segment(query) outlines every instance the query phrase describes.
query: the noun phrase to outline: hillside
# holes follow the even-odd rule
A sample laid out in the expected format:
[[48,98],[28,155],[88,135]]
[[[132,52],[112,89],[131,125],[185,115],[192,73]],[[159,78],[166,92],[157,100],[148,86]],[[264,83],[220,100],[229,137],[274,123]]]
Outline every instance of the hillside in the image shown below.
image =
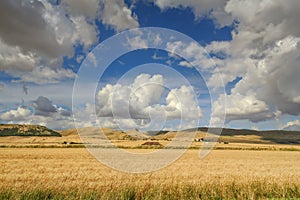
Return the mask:
[[[276,130],[260,131],[244,129],[237,129],[223,128],[219,140],[219,141],[223,142],[227,142],[250,143],[267,143],[288,144],[300,144],[300,131],[294,131]],[[212,136],[213,135],[219,132],[219,128],[211,128],[203,127],[199,127],[197,128],[182,130],[185,132],[191,132],[195,131],[198,133],[200,132],[205,133],[209,132]]]
[[[0,144],[5,145],[15,145],[13,144],[21,145],[36,145],[43,144],[52,145],[75,144],[81,144],[86,142],[90,143],[103,143],[108,139],[122,146],[139,146],[146,140],[156,140],[166,146],[171,140],[178,140],[178,137],[182,139],[191,134],[195,134],[194,145],[198,146],[205,142],[215,141],[218,128],[212,128],[202,127],[191,129],[183,130],[179,132],[171,131],[156,131],[145,133],[134,130],[123,131],[97,127],[88,127],[76,129],[60,130],[54,131],[44,126],[36,125],[1,124],[0,125]],[[286,131],[278,130],[262,131],[239,129],[232,129],[224,128],[218,140],[220,144],[228,144],[232,145],[236,144],[255,145],[272,145],[276,144],[287,145],[300,145],[300,131]],[[78,131],[81,133],[79,137]]]
[[61,134],[48,128],[44,126],[38,125],[28,125],[10,124],[0,124],[0,137],[9,136],[48,136],[61,137]]
[[[117,130],[109,129],[110,128],[90,127],[83,127],[85,128],[74,129],[70,129],[59,131],[58,132],[63,136],[78,136],[78,130],[82,135],[87,136],[99,136],[103,136],[102,139],[119,140],[140,140],[148,137],[145,133],[139,132],[135,130],[129,130],[125,132]],[[101,132],[98,131],[102,130],[101,131]]]

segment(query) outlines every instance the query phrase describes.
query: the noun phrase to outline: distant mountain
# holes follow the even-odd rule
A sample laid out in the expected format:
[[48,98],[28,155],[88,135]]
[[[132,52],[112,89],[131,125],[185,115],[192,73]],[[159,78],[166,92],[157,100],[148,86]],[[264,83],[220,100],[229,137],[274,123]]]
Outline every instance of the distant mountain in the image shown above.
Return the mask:
[[0,124],[0,137],[7,136],[48,136],[61,137],[61,134],[48,128],[44,126],[38,125],[29,125],[11,124]]

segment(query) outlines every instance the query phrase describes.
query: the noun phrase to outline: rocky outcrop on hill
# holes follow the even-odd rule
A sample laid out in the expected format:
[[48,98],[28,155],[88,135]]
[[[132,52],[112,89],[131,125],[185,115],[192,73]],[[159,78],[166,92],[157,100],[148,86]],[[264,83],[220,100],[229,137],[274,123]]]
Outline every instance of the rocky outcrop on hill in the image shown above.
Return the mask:
[[50,136],[61,137],[61,134],[48,128],[44,126],[38,125],[30,125],[12,124],[0,124],[0,137],[3,136]]

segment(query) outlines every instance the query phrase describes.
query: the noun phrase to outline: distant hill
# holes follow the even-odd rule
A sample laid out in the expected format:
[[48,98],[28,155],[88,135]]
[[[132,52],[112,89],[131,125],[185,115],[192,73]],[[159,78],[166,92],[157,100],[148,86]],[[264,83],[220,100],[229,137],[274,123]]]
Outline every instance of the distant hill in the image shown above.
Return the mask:
[[[237,129],[223,128],[220,136],[221,136],[220,140],[223,140],[233,142],[242,142],[253,141],[254,137],[260,140],[261,141],[269,142],[281,144],[300,144],[300,131],[273,130],[261,131],[260,131],[244,129]],[[213,128],[201,127],[197,127],[199,128],[195,128],[183,130],[185,132],[193,132],[193,131],[209,133],[213,135],[219,133],[220,129],[221,128]]]
[[[150,131],[146,133],[135,130],[123,131],[97,127],[88,127],[76,129],[61,130],[54,131],[44,126],[36,125],[1,124],[0,125],[0,136],[3,140],[3,143],[11,142],[14,141],[10,138],[4,141],[5,136],[33,136],[32,141],[27,141],[30,137],[18,138],[30,143],[37,142],[50,142],[54,143],[73,142],[80,143],[81,141],[78,132],[79,131],[81,137],[95,138],[104,140],[108,138],[108,139],[116,141],[122,141],[157,140],[163,140],[170,141],[177,137],[178,133],[175,131]],[[279,130],[261,131],[242,129],[233,129],[225,128],[221,130],[221,134],[218,140],[221,143],[236,143],[259,144],[300,144],[300,131],[289,131]],[[188,129],[180,131],[180,137],[184,137],[185,134],[192,134],[196,131],[195,137],[195,141],[207,142],[216,137],[220,130],[219,128],[197,127],[199,128]],[[41,136],[54,136],[52,139],[48,138],[46,140],[40,141],[37,137]]]
[[213,134],[221,129],[222,129],[222,135],[232,136],[235,135],[249,135],[265,133],[271,133],[269,132],[276,133],[285,133],[300,134],[300,131],[296,131],[278,130],[271,130],[261,131],[246,129],[241,129],[221,128],[216,128],[200,127],[196,127],[198,128],[194,128],[182,130],[183,131],[187,132],[196,131],[207,132],[209,129],[209,133],[211,133]]
[[10,124],[0,124],[0,137],[7,136],[48,136],[61,137],[61,134],[48,128],[44,126],[38,125],[28,125]]
[[160,135],[165,134],[171,131],[165,130],[160,130],[158,131],[149,131],[146,133],[150,136]]
[[95,127],[83,127],[85,128],[74,129],[70,129],[61,131],[57,131],[60,132],[62,136],[68,136],[81,134],[81,136],[88,136],[92,137],[93,136],[97,136],[98,138],[99,139],[102,135],[102,139],[119,140],[137,140],[142,139],[146,137],[144,133],[138,132],[134,130],[130,130],[125,132],[119,130],[115,130],[107,128]]

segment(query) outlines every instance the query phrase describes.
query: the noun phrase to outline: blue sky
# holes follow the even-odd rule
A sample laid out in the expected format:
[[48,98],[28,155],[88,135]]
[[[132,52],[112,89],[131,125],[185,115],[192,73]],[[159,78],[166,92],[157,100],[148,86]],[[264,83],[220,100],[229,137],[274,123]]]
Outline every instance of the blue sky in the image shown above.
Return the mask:
[[[193,126],[207,126],[215,124],[233,128],[260,129],[276,129],[299,130],[300,101],[299,76],[300,29],[298,25],[298,14],[299,3],[294,1],[281,2],[228,0],[189,0],[144,0],[140,1],[128,0],[92,0],[84,2],[79,0],[43,1],[4,1],[0,2],[0,17],[0,123],[22,123],[41,124],[56,129],[74,128],[73,115],[78,126],[100,126],[129,129],[138,128],[143,130],[189,128]],[[89,79],[103,69],[102,60],[114,55],[120,49],[114,49],[113,42],[106,46],[111,50],[105,53],[104,59],[98,45],[129,30],[147,27],[158,27],[176,31],[189,37],[192,42],[166,38],[163,32],[150,39],[142,32],[131,32],[123,42],[130,47],[125,55],[121,55],[110,64],[96,82]],[[164,44],[164,50],[148,48],[156,42]],[[80,94],[74,92],[74,81],[80,83],[78,87]],[[182,52],[183,57],[172,53]],[[222,112],[226,113],[225,119]]]

